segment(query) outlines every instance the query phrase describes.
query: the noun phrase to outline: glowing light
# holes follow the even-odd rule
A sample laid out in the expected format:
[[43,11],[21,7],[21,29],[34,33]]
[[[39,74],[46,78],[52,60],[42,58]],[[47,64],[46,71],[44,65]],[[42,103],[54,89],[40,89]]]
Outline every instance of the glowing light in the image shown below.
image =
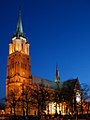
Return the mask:
[[78,104],[81,100],[81,97],[79,92],[77,92],[76,95],[76,100]]
[[78,96],[77,95],[76,100],[79,104],[80,100],[80,97]]
[[65,109],[66,111],[66,103],[61,104],[63,103],[56,104],[56,102],[50,102],[47,107],[46,112],[47,115],[49,109],[49,114],[50,114],[54,115],[56,111],[56,107],[57,109],[57,114],[60,114],[65,115],[66,114]]

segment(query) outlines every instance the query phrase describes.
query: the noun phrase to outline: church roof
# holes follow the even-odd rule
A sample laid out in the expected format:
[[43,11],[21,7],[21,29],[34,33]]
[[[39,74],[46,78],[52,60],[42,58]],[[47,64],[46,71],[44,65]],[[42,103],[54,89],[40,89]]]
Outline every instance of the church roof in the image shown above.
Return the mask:
[[63,82],[59,82],[58,85],[56,82],[49,80],[41,78],[36,76],[32,76],[32,78],[33,84],[37,84],[40,85],[41,84],[45,86],[45,87],[49,87],[55,89],[57,89],[58,86],[60,90],[61,88],[61,91],[65,91],[64,92],[68,90],[70,90],[74,92],[73,90],[74,90],[76,83],[79,83],[78,78],[74,79],[67,80]]
[[63,82],[57,82],[59,83],[49,80],[34,76],[32,76],[32,78],[33,84],[45,86],[43,87],[47,87],[55,90],[59,90],[60,92],[60,96],[62,96],[64,100],[66,100],[70,101],[73,96],[75,95],[77,90],[78,90],[82,91],[81,90],[80,84],[78,78],[74,79],[73,78],[69,80],[67,80]]
[[67,80],[63,82],[61,90],[61,93],[64,99],[68,99],[69,100],[76,92],[76,90],[80,90],[80,85],[78,79],[78,78],[75,79]]
[[63,82],[62,89],[66,90],[70,88],[70,89],[74,89],[77,82],[78,82],[78,78],[74,79],[67,80]]
[[50,87],[51,88],[53,83],[55,83],[53,81],[42,78],[36,76],[32,76],[32,80],[33,84],[41,85],[41,84],[45,86],[46,87]]

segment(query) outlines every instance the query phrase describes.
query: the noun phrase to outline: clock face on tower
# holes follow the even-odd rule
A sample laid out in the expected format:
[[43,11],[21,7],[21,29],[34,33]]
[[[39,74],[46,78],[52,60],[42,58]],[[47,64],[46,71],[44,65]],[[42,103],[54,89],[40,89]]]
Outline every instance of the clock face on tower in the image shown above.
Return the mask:
[[76,102],[79,103],[81,102],[81,97],[80,92],[77,92],[76,95]]

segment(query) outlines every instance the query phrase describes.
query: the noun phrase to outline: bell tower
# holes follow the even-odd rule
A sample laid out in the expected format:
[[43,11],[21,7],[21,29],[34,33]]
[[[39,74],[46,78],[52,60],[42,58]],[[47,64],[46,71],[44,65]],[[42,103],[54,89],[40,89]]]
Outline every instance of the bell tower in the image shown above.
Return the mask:
[[21,14],[19,14],[18,19],[16,30],[16,31],[13,36],[9,45],[9,50],[8,61],[7,70],[6,85],[6,100],[7,98],[6,107],[6,113],[10,113],[10,110],[8,97],[11,91],[16,92],[15,90],[17,87],[18,92],[19,91],[17,96],[19,97],[19,95],[22,90],[21,85],[23,85],[25,83],[30,84],[32,83],[31,70],[30,58],[29,53],[29,46],[30,46],[23,31],[22,21],[21,16]]

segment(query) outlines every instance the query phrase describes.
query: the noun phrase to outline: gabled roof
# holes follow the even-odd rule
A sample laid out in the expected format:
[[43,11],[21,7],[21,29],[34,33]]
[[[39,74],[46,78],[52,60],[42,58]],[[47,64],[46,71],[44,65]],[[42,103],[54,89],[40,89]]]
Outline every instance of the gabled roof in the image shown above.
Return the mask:
[[49,88],[57,89],[58,88],[62,90],[60,91],[64,91],[64,92],[68,90],[70,90],[74,92],[75,85],[78,83],[79,83],[78,78],[64,81],[65,82],[61,82],[57,83],[53,81],[41,78],[36,76],[32,76],[32,80],[33,84],[38,84],[38,85],[42,84],[46,87],[51,87]]
[[64,81],[61,89],[61,93],[64,99],[69,100],[72,98],[70,97],[74,97],[72,96],[76,94],[76,90],[80,90],[80,85],[77,77],[76,79],[72,79],[70,80]]
[[62,89],[66,89],[71,88],[69,89],[74,89],[76,84],[78,81],[77,77],[76,79],[73,79],[67,80],[63,82]]

